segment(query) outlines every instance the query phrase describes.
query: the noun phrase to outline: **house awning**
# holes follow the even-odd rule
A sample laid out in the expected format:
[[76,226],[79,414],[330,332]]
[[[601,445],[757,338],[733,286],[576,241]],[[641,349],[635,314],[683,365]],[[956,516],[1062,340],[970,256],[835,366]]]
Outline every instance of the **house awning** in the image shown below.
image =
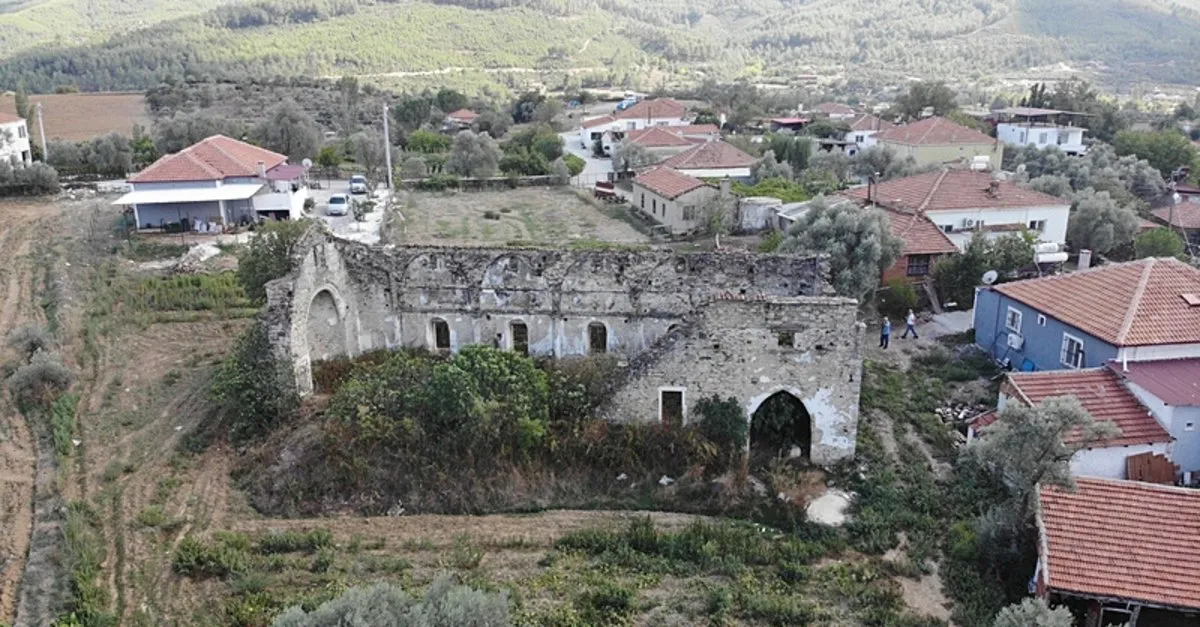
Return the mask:
[[209,187],[149,190],[138,190],[127,193],[112,203],[116,205],[157,204],[204,202],[247,199],[253,196],[264,186],[260,183],[240,183]]

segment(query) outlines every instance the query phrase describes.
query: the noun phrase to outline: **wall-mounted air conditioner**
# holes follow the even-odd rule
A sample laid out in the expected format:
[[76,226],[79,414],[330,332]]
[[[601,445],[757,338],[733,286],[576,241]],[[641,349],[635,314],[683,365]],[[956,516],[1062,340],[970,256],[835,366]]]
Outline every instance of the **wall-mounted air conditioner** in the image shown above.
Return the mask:
[[1022,350],[1024,342],[1024,338],[1020,335],[1011,333],[1007,335],[1007,346],[1014,350]]

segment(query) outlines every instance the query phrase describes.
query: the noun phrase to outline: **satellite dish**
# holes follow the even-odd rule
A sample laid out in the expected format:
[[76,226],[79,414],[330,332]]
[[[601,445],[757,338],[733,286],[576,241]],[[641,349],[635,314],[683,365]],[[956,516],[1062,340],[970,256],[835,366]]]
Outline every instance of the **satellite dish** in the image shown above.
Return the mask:
[[982,275],[981,280],[984,285],[991,285],[995,283],[999,276],[997,271],[993,270],[989,270]]
[[307,169],[311,168],[313,163],[311,159],[307,158],[306,158],[302,160],[302,166],[306,169]]

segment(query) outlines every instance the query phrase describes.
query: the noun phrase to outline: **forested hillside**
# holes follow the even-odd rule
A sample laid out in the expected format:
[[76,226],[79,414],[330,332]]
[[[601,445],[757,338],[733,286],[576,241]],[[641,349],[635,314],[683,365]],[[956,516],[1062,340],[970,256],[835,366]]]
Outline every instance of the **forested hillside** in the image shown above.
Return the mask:
[[[35,92],[72,84],[84,90],[145,89],[169,77],[239,78],[276,75],[337,76],[349,74],[401,79],[424,73],[468,71],[476,87],[499,84],[515,75],[541,80],[553,87],[565,82],[626,85],[646,88],[705,77],[786,82],[801,74],[837,76],[852,84],[876,87],[915,77],[979,82],[996,76],[1023,77],[1027,69],[1064,63],[1119,85],[1131,81],[1200,82],[1200,64],[1192,53],[1200,44],[1200,15],[1190,6],[1136,0],[859,0],[524,0],[269,0],[210,8],[220,0],[188,4],[210,10],[81,45],[51,44],[12,54],[0,65],[0,85],[12,89],[19,81]],[[119,15],[131,12],[147,23],[166,14],[163,1],[133,0],[126,11],[95,17],[102,24],[119,23]],[[7,37],[3,19],[60,5],[77,7],[66,12],[80,17],[82,0],[50,0],[0,18],[0,37]],[[93,14],[111,0],[89,2]]]
[[69,45],[102,41],[113,33],[138,29],[160,22],[201,13],[234,0],[0,0],[0,56],[9,56],[41,44]]

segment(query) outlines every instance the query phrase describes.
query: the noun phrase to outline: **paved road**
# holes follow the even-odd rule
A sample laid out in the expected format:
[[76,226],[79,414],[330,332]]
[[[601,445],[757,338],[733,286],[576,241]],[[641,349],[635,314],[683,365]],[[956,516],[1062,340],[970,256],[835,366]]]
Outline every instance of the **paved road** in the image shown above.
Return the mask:
[[590,147],[585,148],[580,145],[577,131],[560,133],[564,141],[564,150],[585,160],[585,167],[580,176],[584,178],[593,180],[603,178],[607,173],[612,172],[612,161],[608,158],[597,158],[593,156]]
[[[342,216],[328,216],[328,201],[330,196],[337,193],[348,193],[348,180],[334,180],[330,182],[322,179],[322,189],[309,189],[316,204],[314,213],[317,218],[325,221],[333,233],[352,239],[373,243],[378,240],[378,235],[382,216],[383,200],[382,194],[387,190],[376,190],[375,194],[377,205],[376,211],[369,215],[366,222],[356,222],[352,213]],[[361,194],[351,196],[353,200],[358,201],[365,200],[368,196]]]

